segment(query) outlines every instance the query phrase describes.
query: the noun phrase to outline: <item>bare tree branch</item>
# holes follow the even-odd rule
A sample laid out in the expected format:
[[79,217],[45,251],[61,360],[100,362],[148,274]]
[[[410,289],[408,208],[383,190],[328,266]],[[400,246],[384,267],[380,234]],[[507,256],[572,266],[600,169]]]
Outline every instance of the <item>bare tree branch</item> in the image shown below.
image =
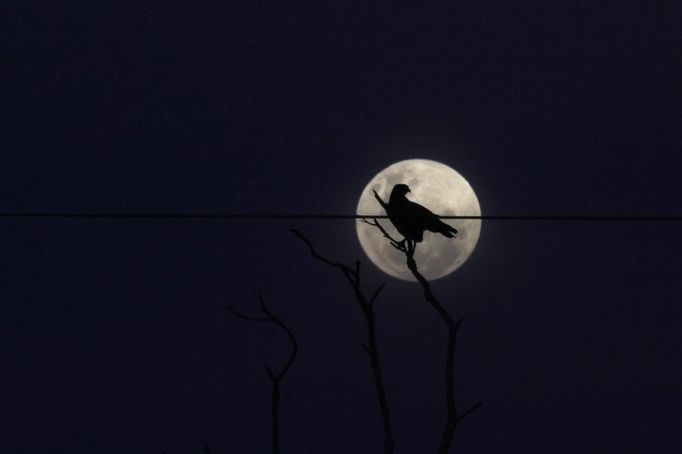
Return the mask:
[[362,291],[360,283],[360,272],[361,268],[360,261],[356,260],[354,269],[342,263],[334,261],[319,255],[309,240],[298,230],[290,229],[292,233],[304,242],[308,247],[313,258],[339,270],[350,285],[365,318],[368,332],[368,343],[361,345],[370,357],[376,390],[380,406],[384,429],[384,454],[392,454],[394,450],[394,441],[390,415],[386,396],[381,364],[376,342],[374,303],[383,287],[383,283],[368,300]]
[[279,428],[280,424],[279,411],[282,404],[289,394],[282,398],[280,392],[280,383],[294,362],[296,358],[298,350],[298,345],[293,334],[286,324],[267,308],[261,295],[258,295],[261,310],[264,316],[260,317],[246,315],[230,307],[227,309],[233,314],[238,317],[249,321],[264,322],[272,322],[282,329],[286,334],[291,344],[291,351],[283,367],[276,373],[268,366],[264,366],[272,384],[271,401],[272,441],[272,450],[273,454],[278,454],[280,451]]
[[[447,416],[437,454],[447,454],[451,446],[455,431],[459,422],[479,408],[481,404],[477,404],[458,416],[454,390],[454,361],[457,335],[463,319],[455,320],[433,294],[429,281],[419,272],[417,264],[414,258],[414,254],[417,244],[407,238],[399,241],[391,237],[377,219],[370,220],[360,219],[365,223],[378,228],[394,247],[405,254],[407,267],[420,284],[423,290],[425,299],[436,311],[448,329],[448,339],[446,355],[445,383]],[[387,205],[375,190],[374,196],[385,210]]]
[[292,393],[287,393],[281,398],[279,403],[280,407],[283,406],[284,402],[290,397]]
[[458,420],[460,421],[464,419],[467,416],[471,414],[483,405],[479,402],[466,411],[460,415],[459,414]]
[[376,191],[377,190],[373,190],[374,195],[377,200],[384,209],[386,209],[387,205]]
[[372,305],[378,297],[385,285],[385,283],[382,283],[375,291],[373,295],[371,296],[368,304]]
[[393,238],[385,229],[379,222],[376,218],[370,221],[365,218],[358,219],[361,222],[377,228],[382,232],[385,238],[389,239],[391,245],[395,248],[401,251],[406,253],[408,252],[405,246],[405,240],[399,241]]
[[290,231],[305,243],[308,247],[312,255],[315,259],[320,260],[326,263],[331,266],[338,268],[347,272],[353,273],[353,270],[347,266],[339,262],[334,262],[326,258],[319,255],[314,248],[311,243],[302,233],[295,229],[290,229]]
[[240,318],[251,321],[263,321],[270,322],[271,320],[270,318],[266,317],[257,317],[244,314],[239,312],[230,306],[227,307],[228,311],[239,318]]

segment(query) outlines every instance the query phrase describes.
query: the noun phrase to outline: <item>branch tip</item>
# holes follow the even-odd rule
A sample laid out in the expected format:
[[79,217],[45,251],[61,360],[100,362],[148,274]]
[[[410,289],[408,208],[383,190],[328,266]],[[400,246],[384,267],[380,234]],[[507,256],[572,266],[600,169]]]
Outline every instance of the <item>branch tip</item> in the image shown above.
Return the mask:
[[457,420],[458,422],[465,418],[467,416],[471,415],[471,414],[482,406],[482,402],[479,402],[474,405],[468,410],[458,417]]
[[374,303],[383,289],[385,285],[385,283],[382,283],[375,291],[373,295],[371,297],[368,304],[371,305]]
[[290,392],[286,394],[285,394],[280,400],[278,404],[280,408],[284,405],[283,404],[287,398],[291,396],[292,393]]

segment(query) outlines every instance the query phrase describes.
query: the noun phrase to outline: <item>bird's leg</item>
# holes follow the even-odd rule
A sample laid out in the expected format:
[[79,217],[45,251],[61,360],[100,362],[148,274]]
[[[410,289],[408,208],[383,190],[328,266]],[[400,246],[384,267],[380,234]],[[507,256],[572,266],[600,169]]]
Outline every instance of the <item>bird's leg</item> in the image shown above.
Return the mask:
[[394,246],[398,249],[403,252],[409,257],[413,256],[416,245],[415,241],[405,238],[404,237],[401,241],[395,242]]
[[407,254],[410,258],[414,256],[414,254],[416,247],[416,242],[413,240],[407,240]]

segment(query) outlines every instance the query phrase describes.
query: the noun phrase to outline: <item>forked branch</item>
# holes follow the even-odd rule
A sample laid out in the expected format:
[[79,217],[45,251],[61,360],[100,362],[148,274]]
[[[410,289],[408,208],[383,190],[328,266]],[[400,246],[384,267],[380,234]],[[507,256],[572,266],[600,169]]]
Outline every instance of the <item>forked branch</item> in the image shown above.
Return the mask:
[[280,409],[284,401],[290,394],[281,397],[280,388],[280,383],[294,362],[296,358],[298,350],[298,345],[293,334],[286,324],[267,308],[261,295],[258,294],[262,315],[256,316],[249,315],[239,312],[230,306],[228,310],[237,317],[245,320],[257,322],[270,322],[275,324],[285,332],[291,344],[291,351],[286,361],[279,371],[275,372],[268,366],[265,367],[272,384],[271,401],[272,444],[272,453],[276,454],[280,453],[280,443],[279,436],[280,420],[279,415]]
[[374,304],[385,284],[380,285],[368,299],[361,289],[360,260],[355,261],[355,266],[351,267],[340,262],[334,261],[318,254],[310,241],[298,230],[291,229],[289,230],[306,244],[312,257],[340,271],[353,290],[356,299],[365,317],[368,334],[368,343],[361,346],[370,357],[376,390],[380,405],[384,429],[384,454],[392,454],[394,450],[394,441],[391,422],[382,374],[382,369],[376,339],[374,308]]

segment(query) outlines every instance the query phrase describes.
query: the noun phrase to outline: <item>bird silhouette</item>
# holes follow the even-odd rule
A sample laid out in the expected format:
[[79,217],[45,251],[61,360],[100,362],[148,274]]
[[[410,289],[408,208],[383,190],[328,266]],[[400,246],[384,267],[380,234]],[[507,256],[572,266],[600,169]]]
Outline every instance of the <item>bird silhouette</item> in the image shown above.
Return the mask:
[[410,243],[417,243],[423,241],[423,235],[425,230],[436,233],[439,233],[448,238],[453,238],[457,233],[456,229],[440,220],[438,216],[425,207],[407,199],[406,194],[410,192],[409,186],[405,184],[397,184],[393,187],[388,203],[384,203],[378,196],[377,198],[385,210],[389,219],[403,237]]

